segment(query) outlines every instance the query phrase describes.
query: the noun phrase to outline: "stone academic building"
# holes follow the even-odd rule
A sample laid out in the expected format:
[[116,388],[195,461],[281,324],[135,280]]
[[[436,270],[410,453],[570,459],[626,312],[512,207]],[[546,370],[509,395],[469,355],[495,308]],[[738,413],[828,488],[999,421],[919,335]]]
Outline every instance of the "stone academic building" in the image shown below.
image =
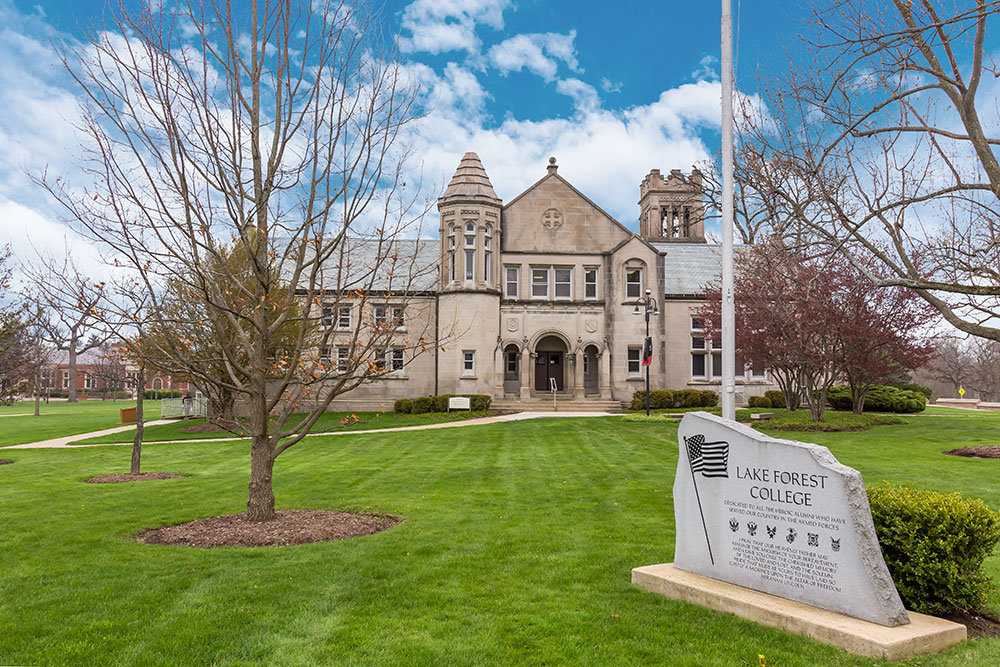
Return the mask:
[[[660,311],[649,319],[652,341],[651,388],[720,390],[721,360],[720,343],[706,339],[696,314],[704,285],[721,275],[721,248],[704,240],[705,205],[698,194],[701,173],[651,171],[639,186],[639,234],[631,232],[561,176],[553,157],[543,178],[505,205],[497,195],[477,154],[467,152],[437,205],[440,218],[440,241],[409,241],[413,254],[438,267],[396,313],[389,298],[380,316],[399,318],[401,336],[410,328],[422,328],[441,341],[436,353],[405,359],[403,349],[384,352],[386,375],[336,400],[332,409],[391,408],[393,399],[447,393],[492,395],[495,406],[515,407],[544,400],[551,406],[553,388],[560,406],[602,409],[629,402],[635,390],[644,388],[645,370],[641,365],[645,330],[644,310],[635,306],[649,289]],[[746,369],[737,378],[737,402],[771,387],[763,369]],[[344,306],[338,316],[349,328],[352,312]]]

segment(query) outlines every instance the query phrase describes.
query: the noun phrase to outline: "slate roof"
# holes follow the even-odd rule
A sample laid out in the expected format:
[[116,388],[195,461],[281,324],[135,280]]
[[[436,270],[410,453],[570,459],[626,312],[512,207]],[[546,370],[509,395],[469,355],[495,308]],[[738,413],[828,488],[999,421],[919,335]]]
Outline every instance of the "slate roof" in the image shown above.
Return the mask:
[[664,257],[664,291],[666,295],[693,296],[702,295],[705,284],[721,279],[722,247],[717,244],[693,243],[651,243]]
[[[324,289],[332,290],[345,289],[403,292],[435,291],[438,285],[438,267],[440,247],[438,239],[398,239],[380,244],[376,240],[350,237],[345,242],[343,255],[337,254],[325,263],[320,281]],[[397,257],[396,261],[391,260],[392,255]]]
[[501,201],[495,192],[484,168],[477,154],[473,152],[468,152],[463,157],[444,194],[437,200],[442,204],[453,202],[480,202],[500,205]]

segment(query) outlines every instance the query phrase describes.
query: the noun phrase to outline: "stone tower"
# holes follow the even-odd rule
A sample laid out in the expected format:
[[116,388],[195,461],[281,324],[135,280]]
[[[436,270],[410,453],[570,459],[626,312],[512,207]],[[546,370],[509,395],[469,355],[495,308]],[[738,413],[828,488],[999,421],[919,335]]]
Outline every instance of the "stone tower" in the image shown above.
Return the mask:
[[492,394],[496,372],[494,354],[499,334],[501,201],[495,192],[478,156],[471,152],[464,155],[454,175],[437,204],[440,217],[440,253],[439,326],[446,350],[439,352],[439,376],[443,392]]
[[701,195],[702,175],[697,169],[693,169],[689,177],[685,177],[678,168],[671,171],[665,179],[658,169],[653,169],[640,184],[640,215],[639,224],[640,236],[646,241],[704,243],[704,226],[705,206]]

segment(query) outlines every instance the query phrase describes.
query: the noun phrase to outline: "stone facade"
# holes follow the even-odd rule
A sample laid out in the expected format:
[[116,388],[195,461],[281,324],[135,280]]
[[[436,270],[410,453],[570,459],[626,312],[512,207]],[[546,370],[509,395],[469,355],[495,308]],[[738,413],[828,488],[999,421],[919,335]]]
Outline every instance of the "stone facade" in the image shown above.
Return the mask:
[[[503,205],[476,153],[466,153],[437,205],[440,220],[436,281],[408,304],[408,323],[433,335],[435,353],[417,356],[403,368],[335,400],[333,409],[390,408],[394,398],[447,393],[476,393],[518,401],[551,397],[552,387],[563,400],[629,402],[634,391],[644,387],[645,374],[639,360],[645,335],[645,318],[636,312],[636,301],[650,291],[660,311],[649,320],[652,342],[651,388],[720,389],[721,353],[699,334],[696,315],[704,285],[720,275],[720,248],[704,241],[705,206],[698,194],[701,176],[696,170],[687,176],[675,169],[665,178],[655,169],[640,183],[640,234],[631,232],[560,176],[554,157],[543,177],[513,200]],[[748,370],[738,381],[738,399],[772,388],[763,372]]]

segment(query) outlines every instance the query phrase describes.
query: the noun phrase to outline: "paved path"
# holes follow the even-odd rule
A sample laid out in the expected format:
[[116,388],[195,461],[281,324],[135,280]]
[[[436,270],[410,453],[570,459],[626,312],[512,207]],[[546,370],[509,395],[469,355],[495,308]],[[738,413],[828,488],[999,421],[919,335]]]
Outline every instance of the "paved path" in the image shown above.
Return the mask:
[[21,413],[17,414],[6,414],[0,415],[0,417],[17,417],[30,416],[34,416],[34,413]]
[[[82,440],[127,431],[134,429],[135,425],[127,425],[98,431],[67,436],[31,443],[2,447],[0,449],[28,449],[77,447],[81,445],[70,445],[69,443]],[[154,421],[145,422],[145,427],[171,423],[174,420],[158,420]],[[131,446],[131,443],[114,443],[120,445],[126,445]]]
[[[411,426],[351,431],[338,431],[309,433],[305,437],[358,435],[377,433],[425,430],[473,426],[540,418],[564,418],[622,416],[622,413],[595,412],[526,412],[449,422]],[[108,446],[131,446],[131,443],[77,444],[68,443],[128,430],[134,427],[126,426],[101,431],[70,436],[32,443],[3,447],[1,449],[78,448]],[[244,438],[204,438],[168,441],[156,441],[144,442],[143,445],[160,444],[183,444],[238,441]],[[170,423],[176,420],[160,420],[152,422],[146,422],[146,426]]]

